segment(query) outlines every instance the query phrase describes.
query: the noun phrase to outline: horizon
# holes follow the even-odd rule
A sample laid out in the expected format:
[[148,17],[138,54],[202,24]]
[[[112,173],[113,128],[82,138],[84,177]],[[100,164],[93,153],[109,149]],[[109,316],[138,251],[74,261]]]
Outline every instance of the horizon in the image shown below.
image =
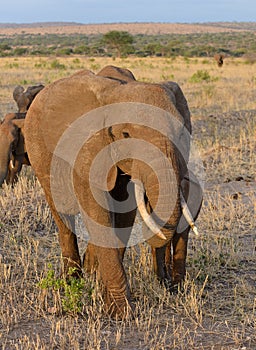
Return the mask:
[[1,6],[0,23],[19,24],[23,24],[53,22],[73,22],[83,24],[135,23],[187,23],[230,22],[255,22],[255,17],[252,9],[256,7],[254,0],[209,0],[207,3],[203,0],[158,0],[157,2],[150,0],[130,0],[129,3],[116,0],[109,0],[106,4],[106,0],[45,0],[42,2],[35,2],[32,0],[11,0],[4,2]]
[[187,25],[203,24],[208,25],[212,24],[231,23],[229,24],[238,23],[236,24],[243,23],[256,23],[256,20],[240,21],[207,21],[187,22],[161,21],[132,21],[100,22],[89,22],[67,21],[49,21],[45,21],[23,22],[1,22],[0,20],[0,25],[29,25],[48,24],[55,25],[59,24],[70,25],[94,25],[115,24],[137,24],[135,23],[142,24],[150,23],[163,24],[189,24]]

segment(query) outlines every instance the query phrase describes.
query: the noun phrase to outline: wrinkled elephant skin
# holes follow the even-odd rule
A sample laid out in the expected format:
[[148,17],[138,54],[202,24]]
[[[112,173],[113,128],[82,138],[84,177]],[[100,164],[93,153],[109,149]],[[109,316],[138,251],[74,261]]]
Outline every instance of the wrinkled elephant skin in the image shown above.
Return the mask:
[[[137,82],[131,72],[117,67],[109,66],[96,75],[89,71],[81,71],[69,77],[54,82],[41,91],[30,107],[25,120],[25,138],[28,155],[32,166],[44,190],[46,197],[59,230],[59,239],[64,265],[64,272],[68,271],[69,267],[76,267],[79,274],[82,267],[74,226],[74,215],[80,212],[91,238],[84,259],[84,268],[90,272],[96,265],[105,288],[105,298],[106,308],[111,315],[123,316],[132,304],[130,290],[122,262],[126,246],[128,245],[137,209],[141,212],[147,211],[144,221],[145,240],[155,249],[163,249],[179,235],[176,230],[182,215],[180,200],[180,191],[187,169],[190,146],[189,136],[191,131],[190,115],[184,95],[176,83],[170,82],[155,84]],[[183,266],[175,272],[175,283],[184,277],[185,270],[186,244],[177,243],[179,253],[174,252],[174,257]],[[159,272],[162,265],[156,260],[155,269],[161,279],[167,278]],[[166,253],[166,261],[171,256]],[[137,196],[142,193],[141,199]]]

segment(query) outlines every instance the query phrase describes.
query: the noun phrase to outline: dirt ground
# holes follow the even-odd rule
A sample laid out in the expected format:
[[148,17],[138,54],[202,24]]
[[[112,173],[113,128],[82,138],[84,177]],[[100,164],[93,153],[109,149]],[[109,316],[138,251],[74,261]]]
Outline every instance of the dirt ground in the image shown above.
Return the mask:
[[149,35],[168,34],[172,33],[177,34],[200,33],[236,32],[244,29],[242,28],[235,28],[231,26],[227,27],[219,25],[204,24],[192,24],[170,23],[155,23],[153,26],[152,23],[122,23],[100,24],[74,24],[56,23],[54,24],[41,23],[37,24],[26,24],[18,26],[19,25],[0,25],[0,35],[29,34],[72,34],[76,33],[89,35],[94,34],[104,34],[111,30],[126,31],[130,32],[132,34],[145,34]]

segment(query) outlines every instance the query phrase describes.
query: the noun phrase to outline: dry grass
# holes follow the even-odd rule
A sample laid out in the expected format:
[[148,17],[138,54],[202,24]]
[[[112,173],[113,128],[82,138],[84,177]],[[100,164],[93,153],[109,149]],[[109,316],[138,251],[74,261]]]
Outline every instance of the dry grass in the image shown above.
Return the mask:
[[[243,350],[256,349],[256,290],[255,189],[256,120],[255,103],[256,65],[245,65],[242,59],[225,61],[222,69],[217,68],[214,61],[175,59],[125,59],[121,60],[77,58],[58,58],[58,62],[65,65],[65,69],[56,69],[52,67],[53,58],[21,58],[0,60],[0,92],[1,116],[15,108],[11,95],[13,88],[16,84],[48,83],[62,76],[66,76],[82,68],[88,68],[97,71],[107,64],[114,64],[130,68],[138,79],[148,81],[170,79],[180,82],[193,113],[194,138],[202,157],[206,176],[204,204],[197,223],[202,234],[198,240],[191,234],[187,264],[187,276],[183,291],[175,295],[169,295],[152,274],[152,264],[148,246],[143,244],[127,251],[125,266],[136,306],[135,320],[112,321],[104,314],[100,286],[92,277],[86,276],[80,313],[64,312],[62,305],[63,291],[40,288],[38,284],[46,278],[50,262],[57,278],[60,268],[60,253],[56,230],[40,186],[29,169],[25,170],[16,187],[12,189],[5,187],[1,190],[0,209],[0,348],[4,350],[59,349],[108,349],[129,350],[138,349],[151,350],[182,349]],[[197,70],[205,70],[214,78],[211,82],[194,83],[189,80]],[[81,251],[87,243],[80,238]]]
[[200,24],[164,23],[126,23],[92,24],[73,24],[66,25],[62,23],[53,24],[55,23],[44,24],[40,24],[25,24],[16,26],[14,25],[0,26],[0,34],[4,35],[27,34],[72,34],[76,33],[89,35],[94,34],[103,34],[109,31],[114,30],[128,31],[132,34],[143,34],[152,35],[176,33],[178,34],[197,33],[203,33],[207,32],[210,33],[233,32],[246,30],[242,26],[237,26],[241,28],[235,28],[231,24],[226,27],[222,25]]

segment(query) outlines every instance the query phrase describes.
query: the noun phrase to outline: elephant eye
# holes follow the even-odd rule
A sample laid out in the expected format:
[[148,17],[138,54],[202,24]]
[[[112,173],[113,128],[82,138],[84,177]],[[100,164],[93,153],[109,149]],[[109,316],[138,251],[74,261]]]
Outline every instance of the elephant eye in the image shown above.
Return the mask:
[[124,132],[122,133],[124,137],[125,138],[129,138],[130,136],[128,132]]

